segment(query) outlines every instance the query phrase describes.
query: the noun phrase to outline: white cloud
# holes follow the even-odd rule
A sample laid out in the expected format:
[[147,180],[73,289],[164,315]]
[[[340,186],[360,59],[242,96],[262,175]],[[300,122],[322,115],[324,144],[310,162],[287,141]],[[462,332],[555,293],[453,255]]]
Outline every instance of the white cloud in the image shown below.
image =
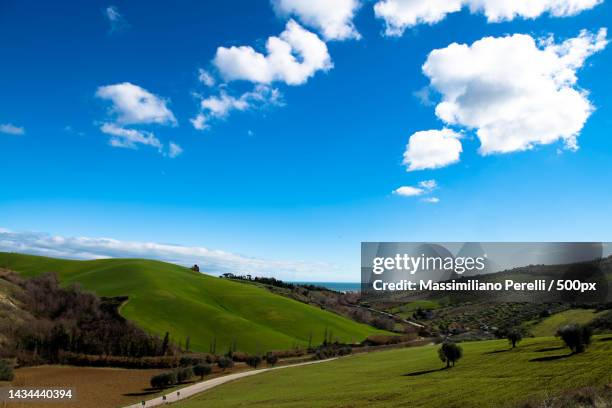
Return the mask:
[[13,135],[21,135],[25,134],[25,130],[23,127],[19,127],[14,125],[10,123],[5,123],[7,124],[0,124],[0,133],[3,133]]
[[360,5],[360,0],[271,0],[273,7],[277,14],[281,16],[296,16],[303,24],[316,29],[321,33],[326,40],[334,40],[357,39],[361,37],[354,26],[353,21],[354,16]]
[[380,0],[374,6],[375,15],[385,21],[385,34],[391,36],[400,36],[408,28],[421,24],[434,24],[444,19],[448,14],[457,12],[467,6],[472,14],[483,13],[489,22],[509,21],[517,18],[534,19],[546,13],[556,17],[571,16],[592,8],[603,2],[603,0],[498,0]]
[[440,130],[434,130],[420,131],[413,134],[410,138],[404,154],[403,164],[407,166],[408,171],[440,168],[458,162],[462,151],[462,147],[459,134],[448,128]]
[[421,195],[425,193],[425,190],[421,188],[410,186],[402,186],[393,191],[394,194],[407,197],[417,196]]
[[210,127],[209,123],[211,119],[224,119],[233,111],[243,111],[253,108],[259,108],[272,105],[278,105],[282,104],[282,97],[278,89],[270,87],[266,85],[256,85],[252,91],[246,92],[237,97],[230,95],[222,88],[219,94],[200,99],[200,111],[195,118],[191,119],[192,126],[199,130],[204,130]]
[[[498,38],[488,37],[477,41],[470,45],[454,43],[445,48],[432,51],[423,67],[423,72],[430,78],[431,86],[441,94],[442,100],[436,107],[436,115],[448,124],[474,129],[481,143],[480,152],[484,154],[513,152],[530,149],[536,144],[548,144],[562,140],[569,149],[577,149],[577,137],[594,108],[587,98],[586,91],[574,88],[577,80],[576,72],[590,55],[603,49],[607,43],[605,29],[601,29],[596,35],[583,30],[579,36],[557,44],[550,38],[538,44],[531,36],[519,34]],[[461,149],[458,140],[451,138],[426,143],[426,139],[423,135],[414,141],[420,141],[422,150],[431,144],[440,147],[443,140],[445,147],[438,152],[444,156],[435,167],[458,160]],[[412,139],[404,161],[411,166],[408,170],[432,167],[420,162],[424,155],[419,155]]]
[[110,26],[110,31],[111,33],[119,31],[128,27],[129,26],[127,22],[116,6],[108,6],[104,11],[105,16],[109,22]]
[[437,188],[437,184],[436,180],[430,179],[432,180],[426,180],[419,182],[419,186],[429,191],[433,190]]
[[198,74],[198,78],[200,82],[209,87],[213,87],[214,86],[216,82],[213,76],[207,71],[203,69],[199,69]]
[[412,27],[419,24],[434,24],[444,19],[447,14],[459,11],[462,6],[462,0],[381,0],[374,5],[375,16],[385,21],[385,34],[389,36],[401,36],[406,28]]
[[181,154],[183,153],[183,148],[179,145],[173,142],[169,142],[169,149],[168,156],[171,158],[175,158]]
[[127,82],[117,84],[99,87],[96,92],[96,96],[103,99],[112,101],[113,105],[111,109],[112,113],[117,115],[116,122],[123,125],[134,124],[175,124],[176,120],[173,114],[166,105],[166,100],[159,97],[138,86]]
[[159,139],[157,139],[153,133],[145,131],[125,128],[117,126],[116,124],[110,123],[105,123],[101,126],[100,130],[104,133],[111,136],[111,138],[109,142],[111,146],[116,147],[136,149],[138,144],[154,147],[158,149],[161,153],[163,146]]
[[437,197],[427,197],[422,199],[423,202],[435,204],[440,202],[440,199]]
[[[418,187],[410,186],[402,186],[393,191],[393,194],[402,196],[407,197],[411,197],[424,195],[428,194],[438,187],[436,180],[424,180],[418,183]],[[433,202],[430,200],[434,199],[437,200],[437,198],[426,198],[422,201]]]
[[0,227],[0,251],[18,252],[57,257],[77,259],[130,258],[143,258],[159,260],[187,266],[198,264],[203,272],[216,275],[228,272],[239,274],[250,274],[260,276],[273,276],[281,279],[303,281],[316,281],[329,280],[331,275],[338,279],[351,279],[350,275],[342,271],[338,266],[324,263],[297,261],[284,261],[255,258],[224,251],[195,246],[190,247],[174,244],[132,241],[122,241],[110,238],[67,237],[31,232],[14,232]]
[[255,51],[251,46],[233,46],[229,48],[218,47],[213,63],[219,71],[225,81],[244,80],[257,83],[269,84],[275,81],[280,81],[290,85],[299,85],[304,83],[319,70],[327,71],[333,67],[326,44],[315,34],[306,30],[294,21],[290,19],[280,37],[273,36],[268,38],[266,45],[267,55]]

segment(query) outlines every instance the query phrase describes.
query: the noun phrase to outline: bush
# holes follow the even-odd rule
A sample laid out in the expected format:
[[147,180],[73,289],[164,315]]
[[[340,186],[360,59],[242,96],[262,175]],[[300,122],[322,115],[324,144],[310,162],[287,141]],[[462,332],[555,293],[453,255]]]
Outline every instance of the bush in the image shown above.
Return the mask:
[[446,362],[446,367],[449,368],[455,365],[456,361],[457,361],[463,356],[463,352],[461,347],[455,343],[451,342],[444,342],[438,351],[438,355],[442,362]]
[[8,361],[4,360],[0,360],[0,381],[12,381],[14,377],[14,373],[12,365]]
[[231,358],[227,357],[224,356],[224,357],[219,358],[217,362],[218,367],[222,369],[223,371],[227,368],[229,368],[233,366],[233,361]]
[[268,365],[273,366],[278,362],[278,358],[277,354],[270,352],[268,352],[266,356],[266,361]]
[[577,324],[571,324],[566,326],[562,327],[557,330],[556,336],[561,338],[574,354],[584,352],[591,341],[592,329],[588,326],[581,326]]
[[200,376],[201,379],[208,375],[212,373],[212,367],[208,364],[198,364],[193,367],[193,371],[195,375]]
[[252,355],[247,358],[246,362],[250,367],[255,368],[256,368],[261,364],[262,360],[260,356],[256,355]]
[[186,367],[184,368],[180,368],[176,370],[176,376],[178,383],[182,383],[192,378],[194,374],[194,370],[190,367]]
[[150,383],[152,388],[161,389],[169,387],[177,382],[177,378],[175,372],[164,372],[166,373],[157,374],[151,378]]

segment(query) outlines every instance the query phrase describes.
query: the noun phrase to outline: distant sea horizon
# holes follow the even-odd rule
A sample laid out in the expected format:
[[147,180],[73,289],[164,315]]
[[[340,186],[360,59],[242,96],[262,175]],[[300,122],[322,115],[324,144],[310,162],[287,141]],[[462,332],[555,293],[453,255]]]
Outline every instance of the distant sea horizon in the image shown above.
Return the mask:
[[361,282],[317,282],[313,281],[309,282],[301,281],[289,281],[288,283],[298,284],[303,285],[312,285],[324,287],[328,289],[340,292],[359,292],[361,288]]

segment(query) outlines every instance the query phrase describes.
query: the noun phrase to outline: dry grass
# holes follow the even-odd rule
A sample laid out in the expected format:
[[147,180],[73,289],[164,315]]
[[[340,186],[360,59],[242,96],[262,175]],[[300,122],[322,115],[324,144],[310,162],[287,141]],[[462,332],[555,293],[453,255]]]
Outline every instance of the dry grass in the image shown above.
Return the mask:
[[[149,381],[152,375],[159,373],[165,370],[153,369],[141,370],[129,369],[76,367],[66,366],[40,366],[19,369],[15,371],[15,379],[11,382],[12,387],[70,387],[75,390],[76,401],[69,403],[52,403],[53,407],[95,408],[118,407],[130,404],[140,400],[152,398],[157,392],[149,390]],[[11,403],[7,406],[18,408],[50,406],[48,402],[30,403]]]

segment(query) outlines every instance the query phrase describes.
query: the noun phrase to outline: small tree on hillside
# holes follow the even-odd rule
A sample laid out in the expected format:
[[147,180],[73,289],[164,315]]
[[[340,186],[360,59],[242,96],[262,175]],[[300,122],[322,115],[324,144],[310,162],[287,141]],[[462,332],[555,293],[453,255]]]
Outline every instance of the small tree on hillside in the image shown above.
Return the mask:
[[572,324],[561,327],[557,331],[556,336],[561,338],[573,353],[580,353],[584,352],[591,341],[592,331],[589,326],[581,326],[577,324]]
[[251,355],[253,356],[249,356],[246,360],[246,362],[249,366],[253,368],[257,368],[261,363],[262,361],[261,357],[257,355]]
[[229,368],[233,366],[233,361],[231,358],[224,356],[222,357],[220,357],[217,362],[218,367],[225,371],[226,368]]
[[185,368],[180,368],[176,370],[176,377],[178,382],[181,383],[187,381],[193,377],[194,373],[193,369],[190,367],[183,367]]
[[511,329],[507,332],[506,337],[511,345],[514,349],[518,343],[523,339],[524,335],[524,331],[521,327],[516,327]]
[[268,352],[266,356],[266,361],[269,366],[275,366],[278,361],[278,355],[272,352]]
[[203,380],[204,376],[210,375],[212,371],[212,367],[208,364],[198,364],[193,367],[193,371],[196,376],[200,376],[201,380]]
[[169,332],[166,332],[163,340],[162,345],[161,355],[166,355],[168,350],[169,344]]
[[456,344],[452,342],[444,342],[438,351],[438,355],[442,362],[446,362],[446,367],[449,368],[455,365],[455,362],[461,358],[463,354],[462,348]]

